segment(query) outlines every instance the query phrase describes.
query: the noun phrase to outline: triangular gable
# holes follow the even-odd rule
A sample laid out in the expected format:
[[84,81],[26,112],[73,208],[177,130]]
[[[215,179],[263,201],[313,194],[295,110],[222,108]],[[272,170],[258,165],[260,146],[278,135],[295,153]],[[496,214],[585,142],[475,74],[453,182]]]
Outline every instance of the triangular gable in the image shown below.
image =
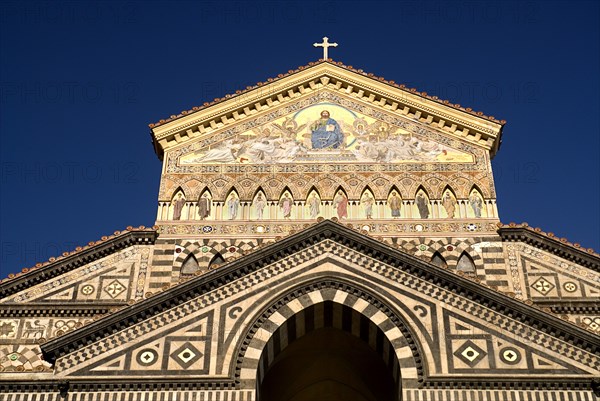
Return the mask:
[[[376,309],[368,313],[369,304],[382,299],[396,302],[401,318],[419,342],[427,361],[429,372],[480,376],[501,375],[532,375],[542,377],[560,372],[558,380],[592,376],[600,371],[600,362],[597,356],[600,345],[599,338],[550,314],[524,304],[450,272],[429,264],[330,221],[326,221],[233,262],[222,268],[170,289],[67,335],[50,341],[42,346],[46,359],[57,363],[56,368],[59,375],[88,376],[118,366],[140,369],[139,363],[155,364],[179,376],[190,367],[201,377],[205,361],[199,360],[209,353],[199,345],[221,347],[217,354],[231,359],[235,344],[242,344],[244,333],[263,336],[288,315],[305,307],[306,299],[337,301],[372,316],[373,321],[384,322],[386,318]],[[280,293],[302,294],[306,294],[304,302],[287,296],[288,304],[277,309],[275,301],[259,301],[261,291],[270,299]],[[268,308],[271,314],[258,332],[250,327],[255,315],[251,308]],[[210,361],[209,374],[228,374],[232,360]],[[372,295],[360,296],[370,287],[378,287]],[[143,376],[152,377],[149,364]],[[445,335],[444,339],[431,337],[436,333]],[[446,344],[442,353],[435,344]],[[196,333],[191,333],[197,325],[204,327]],[[430,330],[436,324],[439,330]]]
[[39,263],[34,267],[23,269],[22,273],[12,274],[0,283],[0,303],[47,302],[70,300],[87,302],[105,300],[109,302],[121,302],[134,298],[128,289],[135,279],[133,275],[133,265],[139,258],[148,259],[148,252],[135,250],[135,245],[153,245],[158,235],[156,230],[143,227],[137,228],[130,227],[126,230],[104,237],[100,240],[55,258],[50,258],[49,262]]
[[423,125],[433,127],[447,133],[451,137],[476,144],[490,151],[493,157],[499,146],[501,131],[503,122],[494,119],[447,102],[441,102],[436,98],[401,87],[392,82],[335,63],[320,62],[298,70],[291,74],[256,87],[246,92],[227,96],[216,103],[192,110],[151,125],[156,153],[162,158],[166,150],[186,143],[192,139],[202,138],[229,128],[254,117],[266,116],[275,108],[295,104],[293,107],[297,107],[298,100],[305,100],[305,107],[310,104],[307,99],[316,94],[330,93],[334,95],[344,96],[363,105],[372,105]]

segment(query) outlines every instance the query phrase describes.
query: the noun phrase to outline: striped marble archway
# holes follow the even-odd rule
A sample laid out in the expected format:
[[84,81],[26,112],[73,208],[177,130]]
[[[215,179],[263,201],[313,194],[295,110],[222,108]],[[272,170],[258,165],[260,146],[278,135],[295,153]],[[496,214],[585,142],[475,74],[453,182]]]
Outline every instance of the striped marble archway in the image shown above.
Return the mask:
[[[363,340],[382,357],[398,386],[398,394],[402,394],[402,388],[416,388],[423,380],[423,368],[418,345],[410,332],[392,308],[380,301],[377,297],[354,285],[330,279],[306,285],[290,292],[267,307],[247,330],[238,349],[235,370],[236,380],[242,388],[257,388],[271,361],[290,343],[315,329],[328,326],[343,330]],[[344,316],[344,310],[351,311],[350,316]],[[332,308],[331,312],[325,312],[327,308]]]

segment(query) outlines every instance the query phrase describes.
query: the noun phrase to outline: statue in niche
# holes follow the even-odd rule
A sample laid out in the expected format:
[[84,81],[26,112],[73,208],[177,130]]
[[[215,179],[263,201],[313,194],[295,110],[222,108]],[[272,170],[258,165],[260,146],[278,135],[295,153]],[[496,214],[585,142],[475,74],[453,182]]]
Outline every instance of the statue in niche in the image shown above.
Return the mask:
[[348,199],[345,194],[341,191],[339,191],[334,199],[334,206],[336,209],[338,217],[341,221],[342,218],[347,218],[347,213]]
[[313,220],[314,219],[319,215],[320,209],[320,205],[321,201],[320,200],[315,192],[313,192],[312,195],[307,202],[309,207],[310,212],[310,216]]
[[401,201],[396,192],[392,192],[390,199],[388,200],[388,204],[391,210],[391,214],[393,218],[398,218],[400,217],[401,205]]
[[173,220],[180,220],[183,207],[185,205],[185,201],[186,201],[181,192],[179,192],[177,197],[173,202]]
[[264,209],[266,205],[266,201],[263,197],[261,193],[259,193],[256,198],[254,202],[254,206],[256,211],[258,221],[263,219],[263,215]]
[[229,214],[229,219],[232,220],[236,219],[238,211],[239,205],[239,199],[235,193],[232,193],[230,198],[227,203]]
[[481,217],[483,203],[482,200],[476,192],[472,192],[472,193],[469,198],[469,202],[472,208],[475,215],[475,217]]
[[429,216],[428,200],[422,192],[419,192],[417,196],[416,201],[417,208],[422,219],[427,219]]
[[286,192],[281,199],[279,203],[280,208],[281,208],[283,213],[283,217],[288,219],[291,218],[291,213],[292,211],[293,201],[292,199]]
[[201,220],[203,220],[210,216],[211,208],[211,201],[208,195],[208,193],[206,193],[198,200],[198,204],[199,210],[198,212]]
[[313,149],[336,149],[342,146],[344,137],[338,122],[330,117],[329,111],[324,110],[320,114],[321,118],[313,123],[310,127],[311,133],[311,143]]
[[454,218],[455,212],[456,201],[449,191],[446,191],[442,199],[442,204],[446,211],[448,216],[448,218]]
[[366,192],[361,199],[361,203],[364,207],[365,215],[366,215],[366,219],[372,219],[373,207],[374,203],[374,199],[370,194],[369,192]]

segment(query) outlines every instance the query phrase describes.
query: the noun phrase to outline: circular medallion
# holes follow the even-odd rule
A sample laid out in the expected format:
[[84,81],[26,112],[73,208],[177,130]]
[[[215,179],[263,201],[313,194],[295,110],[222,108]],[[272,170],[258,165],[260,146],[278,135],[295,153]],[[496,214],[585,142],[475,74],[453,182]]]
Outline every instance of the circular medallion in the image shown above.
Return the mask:
[[576,291],[577,289],[578,288],[576,283],[569,281],[570,282],[565,282],[563,285],[564,290],[571,293]]
[[158,358],[158,354],[157,353],[154,349],[146,348],[147,349],[142,349],[137,355],[136,359],[139,364],[143,366],[149,366],[156,362]]
[[502,361],[507,364],[514,365],[519,363],[521,359],[521,354],[516,348],[512,347],[506,347],[500,350],[500,356]]
[[95,290],[93,285],[88,284],[86,285],[85,285],[81,288],[81,292],[83,295],[88,296],[94,293]]

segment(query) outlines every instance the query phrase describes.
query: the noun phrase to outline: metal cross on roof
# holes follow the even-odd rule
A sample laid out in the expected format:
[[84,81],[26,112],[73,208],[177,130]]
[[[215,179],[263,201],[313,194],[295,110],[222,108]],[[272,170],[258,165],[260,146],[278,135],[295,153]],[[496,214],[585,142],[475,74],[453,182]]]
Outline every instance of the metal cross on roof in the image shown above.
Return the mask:
[[323,47],[323,59],[326,60],[328,59],[328,48],[331,47],[336,47],[339,45],[336,43],[329,43],[328,41],[328,37],[323,37],[323,42],[321,43],[314,43],[313,46],[316,47]]

